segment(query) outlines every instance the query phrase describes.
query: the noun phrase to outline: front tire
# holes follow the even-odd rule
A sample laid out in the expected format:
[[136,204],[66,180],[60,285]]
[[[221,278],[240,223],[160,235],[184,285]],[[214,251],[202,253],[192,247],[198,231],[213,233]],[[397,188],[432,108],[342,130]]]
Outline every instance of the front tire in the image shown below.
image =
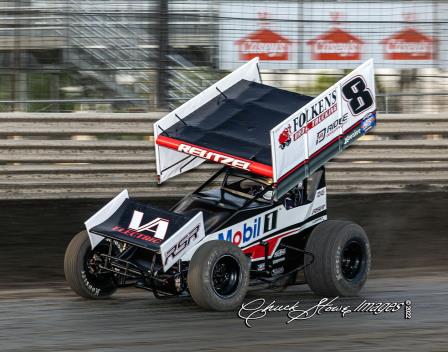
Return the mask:
[[64,268],[66,280],[73,291],[82,297],[92,299],[102,299],[109,298],[117,289],[112,273],[102,273],[98,272],[98,268],[92,265],[92,258],[100,253],[107,253],[108,247],[104,242],[98,244],[93,251],[86,231],[82,231],[73,238],[66,249],[64,261]]
[[224,311],[233,310],[241,304],[247,292],[249,281],[249,260],[239,247],[228,241],[214,240],[202,245],[193,256],[189,266],[188,278],[188,285],[190,293],[194,301],[201,307],[207,310]]
[[311,256],[305,256],[305,262],[308,266],[305,269],[305,276],[308,284],[314,293],[323,296],[356,296],[365,284],[370,268],[371,259],[369,242],[366,234],[360,226],[354,223],[347,221],[334,221],[330,220],[321,223],[313,229],[306,246],[306,250],[314,255],[314,262]]

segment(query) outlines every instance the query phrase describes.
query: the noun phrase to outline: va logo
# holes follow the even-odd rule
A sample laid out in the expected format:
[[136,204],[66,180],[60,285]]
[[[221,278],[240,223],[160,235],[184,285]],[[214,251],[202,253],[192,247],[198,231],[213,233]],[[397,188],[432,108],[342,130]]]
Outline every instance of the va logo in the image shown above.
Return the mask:
[[151,232],[155,238],[164,239],[166,234],[169,222],[167,219],[157,218],[145,224],[141,224],[143,217],[143,213],[139,211],[134,211],[131,221],[128,228],[135,230],[142,233],[146,231],[147,232]]

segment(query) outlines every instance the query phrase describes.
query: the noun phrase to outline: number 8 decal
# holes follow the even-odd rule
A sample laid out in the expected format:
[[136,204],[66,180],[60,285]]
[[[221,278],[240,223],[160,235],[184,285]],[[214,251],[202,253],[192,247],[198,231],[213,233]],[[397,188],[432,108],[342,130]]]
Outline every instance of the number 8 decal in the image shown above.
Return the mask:
[[345,100],[348,101],[348,104],[353,115],[358,115],[366,110],[372,106],[374,101],[370,91],[367,86],[362,76],[356,76],[347,82],[342,88],[342,93]]

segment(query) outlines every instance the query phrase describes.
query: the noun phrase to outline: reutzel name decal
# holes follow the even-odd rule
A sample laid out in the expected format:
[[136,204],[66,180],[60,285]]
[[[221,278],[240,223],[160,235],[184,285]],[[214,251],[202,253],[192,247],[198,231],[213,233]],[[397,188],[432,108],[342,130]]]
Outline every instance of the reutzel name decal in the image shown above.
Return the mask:
[[184,144],[179,144],[178,151],[182,152],[196,156],[216,162],[231,166],[237,168],[248,170],[251,163],[238,159],[228,156],[223,155],[215,152],[213,152],[199,148]]

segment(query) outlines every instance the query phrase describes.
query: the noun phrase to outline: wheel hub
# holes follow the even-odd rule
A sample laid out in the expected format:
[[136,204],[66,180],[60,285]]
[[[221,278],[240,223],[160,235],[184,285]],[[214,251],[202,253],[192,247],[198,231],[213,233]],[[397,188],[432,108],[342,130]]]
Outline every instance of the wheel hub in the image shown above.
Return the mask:
[[341,265],[341,270],[344,277],[349,281],[354,279],[360,272],[362,267],[362,263],[364,259],[364,251],[362,246],[359,241],[354,240],[347,243],[344,248],[342,252]]
[[88,259],[87,260],[87,268],[89,273],[93,275],[98,273],[100,268],[101,263],[101,259],[99,255],[95,253]]
[[229,255],[225,255],[218,259],[214,266],[212,270],[212,277],[213,289],[218,296],[223,297],[229,297],[233,295],[237,290],[240,279],[241,274],[241,270],[240,266],[238,262],[233,256]]

